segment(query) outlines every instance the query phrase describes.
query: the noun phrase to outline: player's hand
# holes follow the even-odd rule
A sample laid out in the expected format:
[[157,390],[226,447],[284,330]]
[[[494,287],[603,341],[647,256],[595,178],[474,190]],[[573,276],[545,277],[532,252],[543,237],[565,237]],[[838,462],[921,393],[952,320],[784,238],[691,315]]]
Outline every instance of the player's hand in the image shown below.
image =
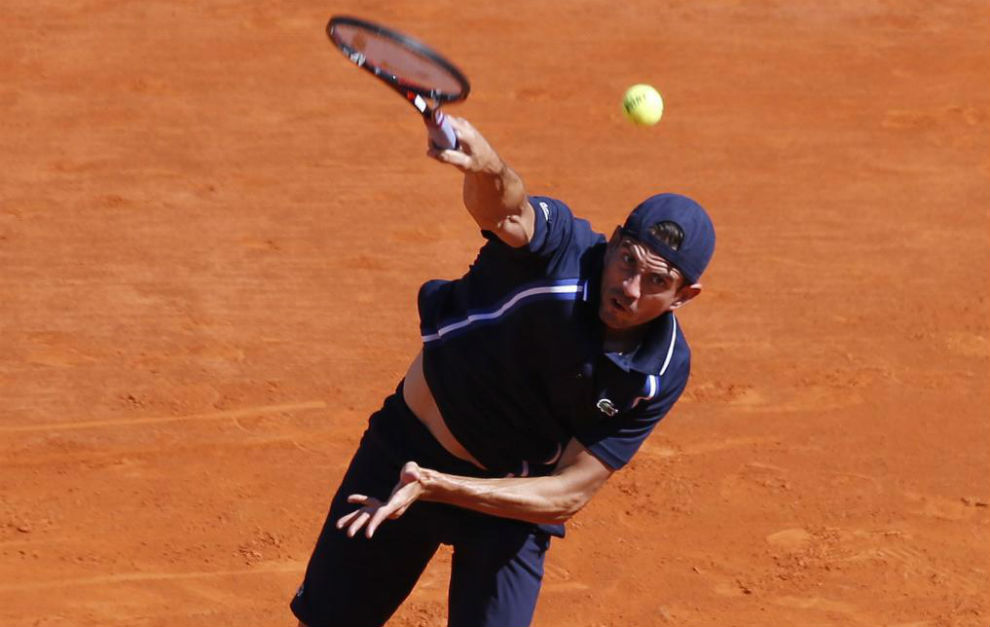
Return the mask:
[[363,505],[360,509],[341,517],[336,524],[337,529],[347,528],[347,537],[353,537],[364,527],[366,537],[370,539],[381,524],[387,519],[397,519],[424,493],[424,487],[420,482],[422,470],[415,462],[407,462],[400,472],[400,477],[387,502],[383,503],[378,499],[364,495],[354,494],[348,497],[348,503]]
[[481,133],[466,120],[462,118],[447,116],[458,140],[458,149],[450,149],[440,150],[431,145],[428,150],[427,155],[441,162],[452,165],[463,172],[498,174],[505,166],[501,159]]

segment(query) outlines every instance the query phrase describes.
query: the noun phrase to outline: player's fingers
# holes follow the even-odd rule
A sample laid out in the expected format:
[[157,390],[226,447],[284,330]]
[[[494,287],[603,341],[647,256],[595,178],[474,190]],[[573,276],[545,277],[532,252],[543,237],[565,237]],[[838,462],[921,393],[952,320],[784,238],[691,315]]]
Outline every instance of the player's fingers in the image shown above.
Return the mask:
[[361,494],[353,494],[348,496],[347,501],[348,503],[357,504],[363,504],[369,501],[369,497]]
[[351,522],[361,513],[362,509],[359,509],[340,517],[336,523],[336,529],[342,529],[346,526]]
[[458,144],[458,150],[470,153],[477,140],[478,134],[471,126],[456,126],[452,128]]
[[386,505],[378,509],[370,518],[365,530],[366,536],[367,538],[371,539],[379,526],[386,518],[390,517],[394,509],[388,505]]
[[389,516],[390,519],[396,519],[400,517],[408,510],[412,503],[405,504],[400,507],[396,508]]
[[429,141],[427,148],[427,156],[444,163],[450,163],[447,157],[443,156],[445,152],[460,152],[456,149],[447,149],[440,147]]
[[443,150],[436,153],[435,158],[440,161],[465,170],[470,168],[474,162],[470,155],[458,150]]
[[347,536],[353,538],[360,530],[370,518],[371,516],[366,509],[358,510],[358,514],[354,519],[349,526],[347,530]]
[[444,149],[436,146],[435,144],[429,143],[427,152],[426,153],[427,156],[442,163],[452,165],[463,171],[465,167],[451,160],[451,156],[444,153],[455,153],[463,155],[459,150],[451,149]]
[[453,116],[447,116],[450,120],[456,134],[460,137],[462,133],[466,134],[472,132],[476,132],[476,130],[470,122],[465,118]]
[[345,515],[339,518],[335,524],[337,529],[343,529],[347,525],[359,514],[360,510],[355,510],[355,511]]

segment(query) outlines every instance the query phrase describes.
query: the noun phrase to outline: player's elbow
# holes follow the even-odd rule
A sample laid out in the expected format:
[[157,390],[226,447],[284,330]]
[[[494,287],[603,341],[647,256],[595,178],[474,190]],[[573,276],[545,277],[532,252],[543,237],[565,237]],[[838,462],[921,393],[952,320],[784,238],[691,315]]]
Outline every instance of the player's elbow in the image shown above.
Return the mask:
[[552,482],[553,487],[550,491],[551,496],[546,499],[548,506],[545,510],[551,512],[553,520],[545,521],[556,524],[565,523],[587,505],[600,488],[607,480],[612,472],[596,461],[577,465],[571,464],[559,469],[557,473],[548,479]]
[[591,495],[582,493],[573,493],[562,495],[555,499],[549,513],[548,520],[542,521],[551,524],[563,524],[567,522],[582,509],[590,501]]
[[519,216],[507,216],[496,224],[493,231],[498,238],[511,247],[518,248],[528,245],[532,238],[532,225],[527,225]]

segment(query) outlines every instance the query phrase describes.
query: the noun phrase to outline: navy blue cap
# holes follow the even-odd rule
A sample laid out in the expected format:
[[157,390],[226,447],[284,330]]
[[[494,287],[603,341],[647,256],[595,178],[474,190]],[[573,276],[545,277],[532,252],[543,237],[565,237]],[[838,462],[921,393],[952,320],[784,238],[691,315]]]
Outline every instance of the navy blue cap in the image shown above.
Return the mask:
[[[685,277],[688,285],[697,282],[707,266],[713,254],[715,245],[715,233],[713,224],[705,210],[695,201],[685,196],[671,193],[665,193],[650,197],[637,206],[628,217],[622,230],[627,235],[642,243],[679,269]],[[670,221],[676,223],[683,231],[684,237],[679,247],[675,250],[651,234],[649,228],[662,221]]]

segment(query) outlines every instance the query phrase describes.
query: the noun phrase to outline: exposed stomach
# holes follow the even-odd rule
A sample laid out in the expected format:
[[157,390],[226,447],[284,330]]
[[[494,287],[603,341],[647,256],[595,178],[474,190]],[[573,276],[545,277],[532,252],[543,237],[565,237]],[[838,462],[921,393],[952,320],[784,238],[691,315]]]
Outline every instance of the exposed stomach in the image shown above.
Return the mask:
[[403,399],[413,413],[441,445],[446,450],[455,457],[473,464],[480,468],[485,469],[483,465],[469,453],[453,435],[447,426],[442,416],[425,378],[422,362],[422,350],[420,350],[410,366],[405,376],[403,386]]

